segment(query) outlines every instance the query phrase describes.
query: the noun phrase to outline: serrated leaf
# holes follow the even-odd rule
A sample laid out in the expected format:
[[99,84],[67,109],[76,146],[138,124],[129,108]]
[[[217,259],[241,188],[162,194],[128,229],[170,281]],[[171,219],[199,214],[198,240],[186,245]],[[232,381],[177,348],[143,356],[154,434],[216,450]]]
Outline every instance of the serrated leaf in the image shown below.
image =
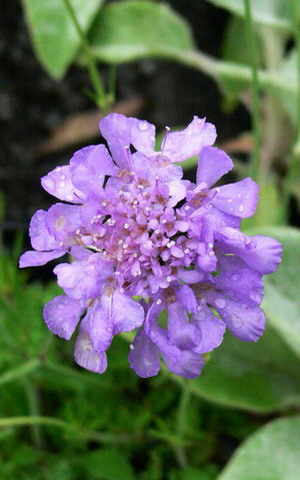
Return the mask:
[[[253,20],[260,25],[265,25],[270,27],[277,28],[283,31],[290,31],[292,27],[290,17],[289,6],[287,0],[251,0],[251,4]],[[245,4],[244,0],[206,0],[217,6],[226,9],[237,16],[245,17]]]
[[[34,48],[41,63],[50,76],[58,79],[62,77],[71,63],[80,45],[80,39],[74,25],[69,13],[66,8],[63,0],[22,0]],[[89,28],[93,20],[104,0],[71,0],[71,2],[82,29],[86,32]]]
[[220,480],[298,480],[300,469],[300,416],[294,416],[289,418],[275,420],[263,427],[254,434],[240,446],[227,466],[218,478]]
[[96,57],[101,60],[110,63],[117,63],[128,62],[149,57],[164,57],[171,58],[175,57],[178,51],[187,51],[193,49],[193,41],[188,24],[168,6],[160,3],[156,3],[146,0],[131,0],[118,3],[114,3],[103,8],[97,17],[89,36],[91,46]]

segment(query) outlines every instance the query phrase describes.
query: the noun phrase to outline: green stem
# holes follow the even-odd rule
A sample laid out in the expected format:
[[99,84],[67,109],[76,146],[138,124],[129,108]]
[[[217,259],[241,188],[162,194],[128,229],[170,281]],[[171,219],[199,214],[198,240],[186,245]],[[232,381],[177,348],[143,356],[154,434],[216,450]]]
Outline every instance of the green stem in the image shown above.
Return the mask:
[[[177,436],[179,440],[183,443],[187,427],[188,408],[190,403],[191,397],[191,392],[187,384],[182,388],[178,409],[177,416]],[[188,464],[185,450],[183,446],[178,446],[176,449],[178,463],[181,468],[186,468]]]
[[[29,379],[23,379],[23,383],[27,398],[30,415],[37,418],[40,414],[40,405],[39,394],[36,386],[31,383]],[[40,424],[33,424],[30,426],[31,430],[32,440],[34,445],[37,450],[41,450],[43,447],[44,441],[43,443],[43,438]]]
[[87,38],[84,32],[81,27],[76,15],[75,11],[70,0],[63,0],[64,4],[68,11],[81,41],[81,45],[84,52],[86,56],[89,73],[94,88],[96,100],[97,105],[103,110],[103,114],[107,112],[107,103],[105,91],[100,77],[98,71],[96,62],[94,57],[91,51]]
[[88,441],[94,441],[99,443],[118,444],[132,442],[141,442],[141,437],[128,434],[118,434],[102,433],[95,431],[91,431],[76,425],[55,418],[44,416],[23,416],[21,417],[12,417],[0,419],[0,428],[19,427],[34,425],[43,425],[56,427],[76,434],[83,437]]
[[300,157],[300,29],[298,23],[298,17],[297,13],[298,7],[298,0],[289,0],[290,9],[291,13],[291,18],[293,26],[293,32],[294,36],[297,55],[297,98],[296,102],[297,106],[297,117],[295,137],[295,141],[293,149],[289,161],[287,174],[285,180],[283,187],[283,201],[284,209],[286,213],[286,217],[288,217],[288,211],[290,192],[292,184],[296,174]]
[[29,361],[20,367],[14,369],[7,372],[0,376],[0,386],[1,386],[12,381],[22,378],[27,375],[38,369],[40,365],[40,361],[36,359],[34,359]]
[[258,73],[256,49],[255,32],[253,23],[250,0],[244,0],[245,10],[245,17],[248,33],[248,41],[251,59],[252,79],[252,119],[254,135],[254,149],[252,158],[251,175],[254,180],[258,180],[261,151],[261,137],[260,118],[259,95]]

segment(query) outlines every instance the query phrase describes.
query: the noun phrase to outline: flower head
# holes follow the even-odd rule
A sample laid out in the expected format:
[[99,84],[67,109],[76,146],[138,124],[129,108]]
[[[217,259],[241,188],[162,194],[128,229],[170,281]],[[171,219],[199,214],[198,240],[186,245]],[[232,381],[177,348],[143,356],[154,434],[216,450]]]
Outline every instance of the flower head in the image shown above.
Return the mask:
[[[258,198],[258,185],[249,178],[219,187],[213,185],[234,166],[225,152],[211,146],[217,137],[214,126],[196,117],[184,131],[172,132],[167,129],[160,151],[155,151],[155,127],[147,122],[111,113],[100,122],[100,130],[108,145],[109,151],[104,145],[88,146],[75,153],[68,165],[56,168],[41,179],[44,189],[61,200],[46,211],[38,210],[31,220],[30,233],[33,250],[22,254],[20,267],[41,265],[68,252],[72,257],[71,263],[61,263],[54,268],[58,283],[65,293],[48,302],[44,309],[44,320],[52,332],[69,340],[80,322],[79,331],[75,346],[75,359],[78,364],[101,374],[107,367],[106,353],[115,334],[139,329],[130,348],[129,363],[139,376],[148,377],[158,374],[161,356],[170,370],[184,377],[193,378],[200,374],[203,364],[203,355],[221,344],[226,327],[242,341],[256,341],[264,331],[265,317],[259,306],[263,297],[262,275],[273,272],[281,261],[281,245],[274,239],[262,236],[248,237],[240,232],[241,219],[254,215]],[[194,155],[199,155],[196,185],[184,179],[180,162]],[[166,327],[161,326],[160,318],[163,311],[167,312]]]

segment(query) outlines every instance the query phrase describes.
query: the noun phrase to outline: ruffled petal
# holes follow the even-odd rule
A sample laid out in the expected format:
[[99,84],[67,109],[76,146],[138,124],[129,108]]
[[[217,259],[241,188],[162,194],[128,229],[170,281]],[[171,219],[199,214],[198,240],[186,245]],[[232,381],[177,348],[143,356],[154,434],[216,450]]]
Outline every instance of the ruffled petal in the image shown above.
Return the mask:
[[50,261],[52,260],[60,257],[66,253],[66,250],[62,249],[63,250],[58,250],[50,252],[28,251],[23,254],[20,258],[19,263],[19,267],[22,268],[34,266],[40,266],[44,265]]
[[107,366],[107,358],[105,352],[97,353],[94,351],[92,343],[90,338],[87,332],[81,331],[78,336],[75,344],[74,353],[74,357],[77,364],[86,369],[96,373],[102,374],[106,370]]
[[86,330],[88,330],[94,349],[97,353],[105,351],[109,348],[113,337],[113,328],[112,305],[112,296],[102,295],[99,300],[96,301],[94,305],[89,308],[87,315],[83,321],[83,325],[86,326]]
[[140,377],[145,378],[151,377],[157,375],[160,369],[160,352],[158,348],[145,333],[143,328],[138,331],[132,344],[130,347],[131,348],[128,359],[130,366]]
[[224,255],[218,258],[218,266],[219,274],[215,278],[215,284],[217,289],[225,296],[235,300],[246,301],[250,300],[258,305],[262,302],[263,296],[263,282],[260,274],[251,268],[241,259],[233,255]]
[[227,154],[223,151],[215,147],[208,146],[203,148],[199,156],[197,174],[197,184],[203,182],[209,187],[213,186],[220,178],[228,172],[233,169],[233,164],[231,160]]
[[[192,289],[187,285],[183,285],[177,290],[176,291],[176,295],[177,301],[179,301],[185,308],[187,310],[190,312],[196,311],[197,307],[197,301],[194,293]],[[203,278],[203,275],[200,277]]]
[[127,295],[115,292],[112,298],[112,305],[113,327],[114,334],[117,334],[121,332],[127,332],[131,331],[136,328],[141,326],[144,320],[144,310],[142,306]]
[[193,350],[199,343],[201,337],[199,331],[193,324],[189,323],[189,321],[186,309],[181,306],[178,302],[169,305],[167,309],[168,311],[168,337],[171,344],[175,344],[180,350]]
[[165,330],[157,324],[157,318],[162,309],[159,305],[153,304],[148,310],[145,323],[145,328],[146,334],[150,337],[153,342],[159,349],[166,364],[171,371],[179,375],[190,379],[198,377],[200,375],[204,362],[202,356],[186,350],[181,350],[175,345],[171,343],[166,330]]
[[228,184],[211,190],[211,194],[214,195],[211,201],[215,207],[228,214],[242,218],[247,218],[252,216],[255,212],[258,200],[258,196],[259,188],[256,182],[249,178],[246,178],[241,181],[232,184]]
[[54,196],[63,201],[79,204],[83,201],[82,195],[80,191],[76,189],[72,182],[71,175],[70,166],[68,165],[57,167],[41,179],[41,183],[44,189],[50,194]]
[[54,272],[57,276],[57,281],[60,287],[64,290],[66,294],[72,298],[78,299],[83,298],[87,299],[94,298],[101,294],[104,287],[104,282],[111,271],[111,267],[107,262],[103,261],[99,254],[92,254],[87,261],[75,261],[71,264],[65,263],[57,265],[54,269]]
[[69,246],[70,242],[70,236],[75,234],[75,232],[82,224],[80,213],[82,206],[69,205],[60,203],[56,203],[49,210],[46,219],[46,225],[48,230],[53,236],[57,242],[63,242],[65,247]]
[[282,245],[276,240],[270,237],[257,235],[258,236],[248,237],[242,233],[230,227],[226,227],[217,233],[218,244],[224,253],[233,253],[241,258],[252,268],[260,274],[268,274],[275,271],[281,261],[282,255]]
[[48,302],[43,309],[43,317],[48,328],[55,334],[67,340],[70,339],[76,327],[85,308],[85,302],[74,300],[64,295],[60,295]]
[[52,234],[50,234],[47,228],[46,224],[46,220],[48,212],[42,210],[38,210],[33,216],[31,220],[30,225],[29,232],[31,240],[31,244],[34,249],[40,251],[47,251],[60,249],[58,243],[55,239]]
[[130,155],[127,149],[132,144],[139,151],[148,156],[152,156],[154,153],[155,137],[155,127],[150,123],[133,118],[129,118],[123,115],[115,113],[111,113],[101,120],[99,125],[101,133],[106,140],[113,158],[120,168],[125,169],[131,169],[130,159]]
[[102,189],[105,175],[117,175],[118,169],[114,164],[105,146],[103,145],[86,147],[78,152],[75,153],[70,162],[70,168],[72,181],[76,188],[82,192],[83,192],[85,197],[93,197],[97,198],[100,197],[103,191]]
[[211,297],[210,302],[220,315],[233,335],[244,341],[257,341],[262,334],[265,328],[265,317],[264,313],[255,303],[250,301],[246,303],[236,302],[224,297],[219,296]]
[[169,158],[173,162],[180,162],[199,154],[203,147],[214,144],[216,137],[216,128],[211,124],[205,122],[205,119],[201,119],[195,116],[193,120],[186,129],[180,131],[168,133],[163,141],[162,150],[163,155]]
[[210,351],[214,349],[219,346],[222,342],[226,327],[225,323],[220,319],[214,315],[207,305],[201,304],[198,308],[197,312],[191,316],[191,323],[196,326],[201,334],[201,339],[197,347],[194,351],[197,353],[205,353]]

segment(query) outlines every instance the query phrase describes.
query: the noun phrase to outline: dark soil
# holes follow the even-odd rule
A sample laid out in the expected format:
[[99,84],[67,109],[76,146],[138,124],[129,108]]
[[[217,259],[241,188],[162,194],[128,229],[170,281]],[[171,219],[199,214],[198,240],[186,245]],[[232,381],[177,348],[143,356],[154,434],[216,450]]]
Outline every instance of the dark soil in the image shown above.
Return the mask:
[[[0,22],[0,55],[1,59],[0,82],[1,87],[0,98],[0,188],[4,193],[6,204],[6,216],[2,227],[8,240],[15,231],[27,230],[29,218],[37,208],[47,208],[53,200],[40,187],[39,178],[56,165],[66,163],[71,153],[70,150],[42,157],[37,155],[41,143],[48,139],[54,128],[63,123],[67,116],[95,108],[83,92],[89,85],[89,79],[85,71],[73,66],[62,81],[55,81],[49,78],[37,61],[33,52],[26,25],[19,0],[11,0],[2,4]],[[139,115],[155,123],[160,130],[166,125],[184,125],[191,120],[193,115],[206,116],[208,120],[216,124],[220,141],[230,138],[249,127],[249,117],[241,107],[231,115],[227,115],[220,109],[221,97],[215,84],[203,74],[170,62],[143,61],[138,63],[119,67],[117,84],[118,101],[139,94],[145,98],[145,106]],[[212,55],[218,56],[222,37],[227,19],[226,13],[204,1],[194,0],[174,0],[169,2],[190,24],[199,48]]]

